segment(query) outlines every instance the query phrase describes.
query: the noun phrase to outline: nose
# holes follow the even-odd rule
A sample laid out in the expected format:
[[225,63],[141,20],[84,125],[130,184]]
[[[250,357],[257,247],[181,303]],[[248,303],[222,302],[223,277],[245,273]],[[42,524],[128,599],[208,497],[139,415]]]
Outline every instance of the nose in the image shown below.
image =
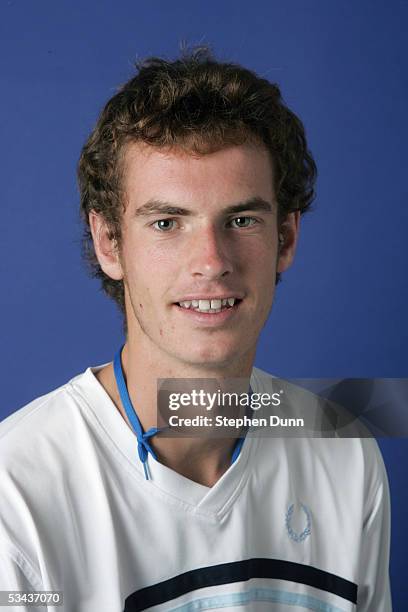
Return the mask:
[[189,272],[197,279],[215,280],[226,276],[233,271],[232,258],[232,251],[220,229],[209,225],[204,228],[200,228],[192,238],[187,256],[189,261]]

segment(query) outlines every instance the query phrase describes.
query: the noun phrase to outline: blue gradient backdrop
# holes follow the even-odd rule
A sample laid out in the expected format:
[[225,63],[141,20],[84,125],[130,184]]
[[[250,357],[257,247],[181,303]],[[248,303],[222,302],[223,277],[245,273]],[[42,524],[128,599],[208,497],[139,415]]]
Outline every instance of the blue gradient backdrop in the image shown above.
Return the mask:
[[[80,148],[96,119],[97,112],[119,84],[131,76],[133,59],[151,54],[176,56],[180,41],[211,43],[219,57],[240,62],[281,85],[285,99],[303,120],[320,171],[315,212],[304,218],[296,263],[284,278],[259,346],[256,365],[284,377],[407,377],[408,326],[407,241],[408,214],[406,173],[407,37],[407,2],[333,0],[225,1],[216,2],[101,0],[2,0],[0,10],[1,117],[1,327],[2,417],[88,367],[110,360],[121,339],[120,319],[113,305],[99,292],[97,282],[87,279],[80,258],[75,168]],[[408,610],[406,576],[407,440],[380,441],[389,474],[393,506],[392,560],[391,571],[395,611]]]

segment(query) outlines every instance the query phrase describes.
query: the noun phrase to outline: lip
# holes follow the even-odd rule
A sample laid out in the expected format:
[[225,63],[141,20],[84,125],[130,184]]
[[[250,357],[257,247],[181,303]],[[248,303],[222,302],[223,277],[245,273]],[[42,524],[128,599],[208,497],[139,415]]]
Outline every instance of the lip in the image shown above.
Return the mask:
[[190,294],[181,298],[176,300],[173,304],[176,304],[180,302],[196,300],[226,299],[230,297],[241,300],[243,299],[244,295],[240,293],[231,292],[229,293],[217,293],[213,292],[215,293],[204,295],[206,294]]
[[[172,305],[180,315],[188,318],[191,322],[199,324],[205,327],[215,327],[219,326],[235,317],[241,305],[242,301],[241,299],[239,302],[228,308],[218,313],[212,313],[198,312],[192,309],[187,309],[180,306],[176,303]],[[210,299],[208,298],[200,298],[203,299]],[[197,299],[196,297],[191,299]]]

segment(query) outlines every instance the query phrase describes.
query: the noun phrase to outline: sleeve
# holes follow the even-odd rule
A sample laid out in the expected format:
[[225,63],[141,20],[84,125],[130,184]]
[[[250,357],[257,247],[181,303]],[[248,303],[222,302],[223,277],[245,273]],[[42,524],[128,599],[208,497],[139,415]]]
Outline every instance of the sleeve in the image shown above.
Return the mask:
[[371,462],[373,455],[376,460],[372,473],[370,490],[367,495],[367,508],[363,526],[360,565],[360,575],[357,606],[358,612],[392,612],[392,607],[389,574],[390,540],[390,496],[387,475],[381,454],[376,442],[372,439],[373,445],[370,449],[371,453]]

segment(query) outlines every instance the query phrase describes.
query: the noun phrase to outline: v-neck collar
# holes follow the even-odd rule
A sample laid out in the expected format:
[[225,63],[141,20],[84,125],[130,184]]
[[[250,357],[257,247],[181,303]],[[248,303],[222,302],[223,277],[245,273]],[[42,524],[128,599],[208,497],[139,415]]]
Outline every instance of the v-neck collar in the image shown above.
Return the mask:
[[[148,495],[149,489],[154,494],[158,493],[161,498],[179,506],[186,511],[205,516],[209,519],[218,520],[226,513],[242,490],[251,472],[250,466],[255,460],[259,439],[248,432],[238,458],[212,487],[207,487],[187,478],[156,460],[149,454],[148,463],[152,480],[145,481],[144,469],[138,455],[136,436],[124,420],[106,391],[94,375],[107,364],[89,368],[71,381],[71,389],[82,397],[81,405],[86,408],[87,414],[97,426],[98,433],[110,447],[115,449],[112,457],[126,462],[126,466],[134,476],[143,481],[142,485]],[[257,382],[253,372],[251,379],[251,387],[256,390]]]

